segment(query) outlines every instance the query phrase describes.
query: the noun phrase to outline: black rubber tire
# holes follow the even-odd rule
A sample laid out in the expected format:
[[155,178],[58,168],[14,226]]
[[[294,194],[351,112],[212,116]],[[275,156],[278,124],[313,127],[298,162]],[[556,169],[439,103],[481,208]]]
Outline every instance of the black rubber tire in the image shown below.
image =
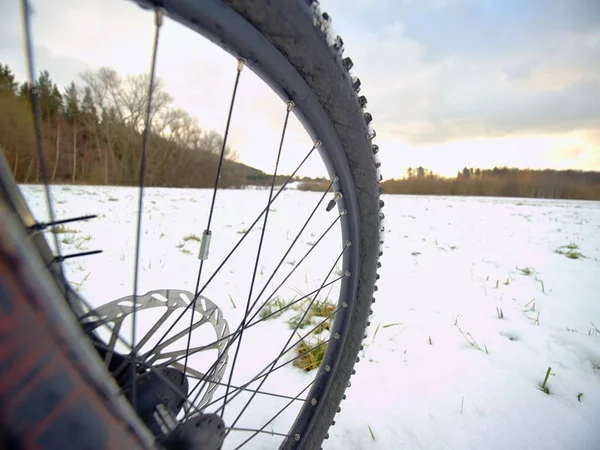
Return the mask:
[[[342,60],[343,45],[339,37],[333,40],[335,45],[329,46],[327,31],[329,16],[319,12],[317,2],[309,0],[223,0],[224,4],[238,12],[270,41],[294,67],[304,80],[323,109],[332,126],[344,152],[356,193],[360,223],[359,272],[356,295],[340,338],[340,347],[336,364],[331,366],[331,371],[322,390],[323,394],[307,423],[296,422],[291,431],[300,435],[286,441],[281,448],[319,449],[339,408],[354,369],[371,312],[379,254],[381,219],[380,215],[379,182],[380,177],[374,155],[378,148],[371,143],[374,133],[369,131],[367,120],[372,119],[363,109],[367,99],[358,99],[360,82],[350,76],[348,69],[352,62]],[[296,98],[293,92],[285,92],[297,106],[302,107],[302,101]],[[310,121],[311,111],[304,111],[305,124]],[[325,370],[322,363],[320,370]]]
[[[375,133],[369,130],[370,115],[364,111],[366,99],[357,95],[361,84],[350,75],[351,60],[342,58],[343,46],[339,38],[331,40],[327,33],[329,17],[319,11],[317,2],[309,0],[163,0],[159,3],[173,18],[195,29],[238,56],[244,58],[274,89],[285,100],[294,102],[296,113],[312,135],[326,143],[323,155],[332,176],[340,176],[336,186],[344,195],[338,205],[340,209],[347,209],[349,217],[356,221],[345,233],[345,239],[351,234],[358,238],[352,240],[352,285],[341,297],[347,299],[347,307],[337,315],[332,333],[337,333],[339,338],[328,345],[328,355],[319,370],[321,376],[309,395],[317,395],[315,404],[307,403],[290,431],[291,436],[282,444],[282,448],[319,449],[324,440],[342,401],[360,351],[371,311],[381,245],[380,234],[382,218],[379,183],[380,177],[375,155],[377,148],[371,141]],[[209,4],[221,9],[216,11],[224,17],[230,16],[244,21],[271,44],[266,50],[267,60],[245,47],[244,43],[229,34],[220,23],[204,22],[189,11],[205,8]],[[291,73],[300,77],[292,82],[285,75]],[[137,0],[144,6],[149,6],[148,0]],[[276,64],[273,59],[282,58]]]

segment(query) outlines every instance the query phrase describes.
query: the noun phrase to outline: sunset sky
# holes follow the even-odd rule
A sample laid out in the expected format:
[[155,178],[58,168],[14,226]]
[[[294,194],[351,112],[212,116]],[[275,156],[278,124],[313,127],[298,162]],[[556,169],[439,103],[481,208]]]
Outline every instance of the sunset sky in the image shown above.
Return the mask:
[[[466,166],[485,167],[504,165],[520,167],[600,170],[600,1],[591,0],[321,0],[322,9],[332,15],[334,29],[345,39],[346,55],[354,59],[354,74],[360,77],[377,133],[385,178],[401,177],[407,167],[424,166],[447,176]],[[85,70],[110,65],[122,74],[148,72],[153,30],[153,16],[131,3],[118,0],[35,0],[34,37],[37,70],[47,69],[61,88],[73,80],[81,84],[79,74]],[[158,74],[164,81],[177,106],[198,117],[201,126],[222,132],[235,73],[235,60],[199,36],[168,20],[160,42]],[[286,107],[250,71],[244,71],[232,124],[231,142],[244,162],[271,172]],[[18,0],[0,1],[0,61],[12,67],[20,82],[25,79],[23,43]],[[299,125],[294,122],[286,142],[283,172],[290,171],[310,144]],[[304,173],[311,175],[324,174],[316,161]]]

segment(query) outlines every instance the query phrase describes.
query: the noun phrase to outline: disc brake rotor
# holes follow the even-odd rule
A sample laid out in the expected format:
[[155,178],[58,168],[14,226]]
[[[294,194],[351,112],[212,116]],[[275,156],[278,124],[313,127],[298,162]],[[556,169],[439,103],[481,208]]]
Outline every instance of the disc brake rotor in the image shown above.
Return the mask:
[[[217,350],[217,362],[213,370],[207,375],[188,366],[184,370],[188,377],[202,380],[205,384],[204,394],[195,406],[199,410],[209,403],[223,376],[227,365],[228,355],[226,350],[229,333],[229,328],[222,312],[215,303],[203,296],[198,297],[193,307],[195,311],[193,324],[173,335],[167,335],[157,344],[151,346],[151,350],[145,353],[139,351],[161,328],[174,312],[179,311],[175,318],[194,300],[194,294],[183,290],[171,289],[167,290],[155,290],[137,297],[136,313],[153,308],[166,308],[167,310],[151,327],[149,331],[135,344],[135,354],[149,367],[172,367],[183,370],[184,366],[181,362],[186,356],[186,350],[188,356],[204,351]],[[88,312],[80,318],[83,326],[95,324],[109,325],[112,329],[107,344],[108,351],[104,357],[107,367],[116,353],[115,348],[123,322],[134,310],[134,296],[126,296],[108,303]],[[192,342],[188,352],[185,347],[180,350],[166,350],[170,346],[181,339],[187,345],[188,334],[206,324],[211,324],[217,339],[199,346]],[[159,332],[161,338],[166,330]]]

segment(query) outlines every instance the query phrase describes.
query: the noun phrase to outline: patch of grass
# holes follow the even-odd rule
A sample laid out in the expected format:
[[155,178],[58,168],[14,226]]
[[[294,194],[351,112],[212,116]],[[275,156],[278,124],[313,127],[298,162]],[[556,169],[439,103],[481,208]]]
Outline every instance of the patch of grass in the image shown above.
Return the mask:
[[428,339],[429,345],[433,345],[433,343],[431,335],[429,335]]
[[195,234],[187,234],[183,239],[184,242],[191,241],[195,241],[200,242],[201,240],[201,238]]
[[55,234],[77,233],[81,232],[80,231],[75,229],[70,228],[64,225],[58,225],[51,228],[50,231]]
[[242,235],[247,233],[249,231],[246,229],[240,229],[242,230],[238,230],[237,233],[238,234],[242,234]]
[[580,392],[580,393],[577,394],[577,398],[580,403],[581,401],[581,400],[584,394]]
[[544,293],[545,295],[545,286],[543,280],[539,279],[540,278],[535,277],[535,280],[540,283],[541,289],[543,294]]
[[548,395],[552,394],[551,393],[551,392],[548,385],[547,386],[548,379],[551,373],[551,367],[548,367],[543,383],[540,386],[541,390]]
[[317,335],[324,331],[329,331],[330,329],[330,321],[328,320],[324,320],[323,322],[314,329],[312,333],[316,335]]
[[499,279],[497,279],[495,286],[496,289],[500,288],[499,287]]
[[[409,325],[406,325],[399,330],[395,335],[390,338],[389,337],[389,341],[392,341],[405,330],[408,326]],[[396,325],[395,323],[394,325]],[[405,352],[406,354],[406,351]]]
[[90,272],[88,272],[84,278],[79,282],[73,282],[72,280],[71,284],[74,285],[76,290],[79,291],[80,291],[83,285],[87,280],[90,275]]
[[506,280],[503,284],[505,285],[509,285],[510,283],[510,279],[508,276]]
[[376,328],[372,338],[372,343],[373,343],[378,333],[379,329],[381,325],[381,322],[379,322]]
[[176,246],[176,248],[181,249],[183,248],[185,244],[183,242],[179,244]]
[[389,323],[391,324],[387,324],[383,326],[383,328],[387,328],[396,326],[400,326],[404,324],[402,323]]
[[522,268],[523,269],[517,267],[516,269],[521,272],[522,275],[528,276],[532,275],[535,271],[532,267],[528,267]]
[[115,197],[112,197],[112,196],[108,198],[108,201],[114,202],[119,201],[119,199]]
[[524,312],[535,312],[535,298],[525,304],[525,307]]
[[179,250],[181,251],[181,252],[186,255],[190,255],[193,253],[189,250],[184,248]]
[[298,358],[294,360],[293,365],[307,372],[318,368],[323,360],[327,347],[327,342],[324,340],[318,339],[315,345],[311,345],[304,340],[296,347],[296,351]]
[[231,295],[229,295],[229,298],[231,302],[234,309],[237,308],[237,307]]
[[455,245],[453,245],[449,247],[451,251],[452,250],[456,250],[457,248],[457,246]]
[[416,251],[412,252],[411,251],[411,255],[416,257],[417,256],[421,255],[421,253]]
[[317,300],[313,303],[310,309],[310,315],[318,317],[328,317],[333,314],[336,308],[334,304],[327,298],[321,301]]
[[578,259],[583,258],[583,254],[581,252],[577,252],[573,251],[575,252],[569,252],[566,254],[567,258],[572,259]]
[[570,259],[578,259],[585,258],[579,247],[576,243],[570,243],[560,247],[555,250],[555,253],[565,256]]
[[310,314],[304,314],[301,309],[297,315],[286,321],[286,322],[291,328],[298,329],[303,329],[307,327],[312,324],[312,318]]
[[505,318],[504,315],[502,308],[496,307],[497,315],[499,319],[503,319]]
[[459,321],[462,316],[458,315],[455,320],[454,325],[460,333],[463,336],[470,346],[489,355],[489,351],[484,343],[483,349],[470,333],[466,332],[459,326]]
[[276,318],[282,315],[289,306],[289,304],[285,301],[279,297],[275,297],[275,298],[269,301],[260,311],[259,316],[263,319],[267,320]]
[[373,441],[376,441],[376,439],[372,429],[371,428],[369,424],[368,426],[369,432],[371,437]]

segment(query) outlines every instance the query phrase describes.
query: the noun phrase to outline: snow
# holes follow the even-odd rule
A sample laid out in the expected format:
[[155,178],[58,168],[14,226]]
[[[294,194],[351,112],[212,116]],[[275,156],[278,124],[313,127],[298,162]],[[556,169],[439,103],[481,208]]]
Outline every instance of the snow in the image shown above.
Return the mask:
[[[600,202],[518,199],[384,196],[386,220],[385,244],[371,325],[349,390],[324,449],[600,449],[600,301]],[[78,232],[60,235],[64,254],[101,247],[103,254],[67,261],[68,277],[95,306],[131,294],[137,189],[131,188],[79,186],[54,187],[57,217],[69,217],[88,213],[99,214],[96,220],[68,225]],[[197,273],[199,241],[183,239],[192,233],[200,236],[205,228],[211,190],[151,188],[146,191],[139,293],[155,289],[173,288],[194,291]],[[319,194],[286,189],[271,207],[253,299],[266,283],[265,299],[335,218],[335,212],[325,213],[327,198],[271,282],[268,277],[319,199]],[[219,191],[213,225],[214,234],[203,281],[212,273],[266,204],[269,190]],[[241,320],[263,224],[261,220],[204,294],[219,306],[232,331]],[[248,380],[275,357],[289,336],[291,311],[245,332],[233,379],[238,385]],[[341,248],[336,227],[290,278],[291,291],[277,292],[284,297],[305,294],[319,287],[328,270],[334,267]],[[273,374],[261,389],[295,396],[314,376],[289,365]],[[236,427],[259,427],[289,401],[258,395],[256,405],[250,407]],[[41,186],[21,186],[37,218],[46,218]],[[273,436],[263,434],[252,440],[248,448],[275,448]],[[583,258],[571,259],[555,251],[568,244],[576,244]],[[265,429],[282,432],[280,425],[294,418],[292,407]],[[242,394],[226,408],[225,419],[228,426],[241,406]],[[225,447],[233,448],[250,434],[238,432]],[[548,395],[539,388],[549,367]],[[337,283],[320,295],[335,298]],[[142,326],[154,323],[149,310]]]

